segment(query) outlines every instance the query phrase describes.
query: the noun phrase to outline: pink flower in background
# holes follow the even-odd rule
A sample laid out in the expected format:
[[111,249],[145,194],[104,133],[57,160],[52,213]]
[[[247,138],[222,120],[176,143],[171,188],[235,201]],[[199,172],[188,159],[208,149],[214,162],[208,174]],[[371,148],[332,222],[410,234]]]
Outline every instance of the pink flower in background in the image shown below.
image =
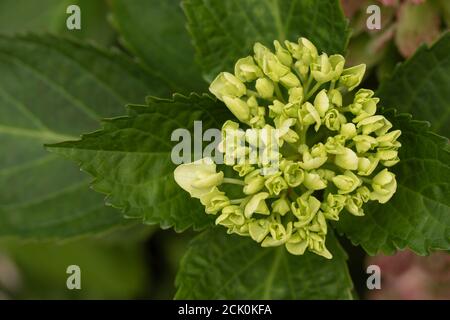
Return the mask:
[[380,3],[386,6],[394,6],[398,4],[398,0],[378,0]]
[[395,6],[399,4],[401,2],[405,2],[415,4],[420,4],[426,1],[426,0],[390,0],[378,0],[382,5],[387,6]]
[[405,300],[428,299],[450,299],[450,254],[442,252],[436,253],[426,257],[416,256],[412,251],[401,251],[393,256],[389,256],[379,255],[374,257],[370,257],[367,262],[368,265],[378,265],[381,270],[381,290],[372,290],[368,292],[368,299],[401,299]]
[[[424,44],[432,44],[446,30],[450,27],[450,0],[436,0],[432,1],[420,0],[340,0],[345,15],[349,18],[352,35],[349,45],[347,60],[349,64],[355,65],[365,63],[368,69],[376,68],[376,74],[379,79],[388,74],[397,63],[412,56],[419,47]],[[367,21],[369,15],[366,11],[369,6],[378,3],[381,10],[381,29],[368,30]]]

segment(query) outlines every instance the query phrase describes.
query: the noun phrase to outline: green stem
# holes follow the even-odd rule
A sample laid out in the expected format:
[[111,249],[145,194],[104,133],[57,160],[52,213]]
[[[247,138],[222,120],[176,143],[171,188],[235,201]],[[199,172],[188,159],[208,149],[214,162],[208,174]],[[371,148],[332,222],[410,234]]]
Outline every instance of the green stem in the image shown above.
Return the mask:
[[310,74],[306,83],[304,87],[304,92],[305,96],[308,91],[310,86],[313,79],[312,75]]
[[294,69],[296,75],[298,76],[300,80],[302,85],[305,84],[306,80],[304,76],[305,75],[302,75],[295,67],[295,71]]
[[233,184],[240,185],[245,185],[244,181],[238,179],[230,178],[224,178],[223,181],[223,183]]
[[313,87],[306,95],[305,101],[306,100],[307,100],[320,88],[321,84],[322,83],[317,82]]
[[294,188],[289,188],[288,193],[288,197],[290,200],[295,202],[298,197],[299,199],[299,195],[292,189]]
[[300,134],[300,144],[306,144],[306,139],[307,133],[309,126],[304,126],[304,127],[301,133]]
[[259,94],[257,94],[259,93],[253,90],[247,89],[246,94],[251,97],[252,96],[254,96],[256,98],[261,98]]
[[276,95],[278,99],[279,100],[284,103],[285,103],[285,100],[282,93],[278,83],[276,82],[274,82],[274,86]]
[[240,199],[234,199],[230,200],[230,204],[231,204],[233,205],[242,203],[245,199],[246,198],[242,198]]
[[372,184],[372,179],[364,177],[360,177],[362,176],[358,177],[364,182],[370,184]]
[[333,90],[335,87],[335,85],[336,81],[333,81],[330,83],[329,92]]

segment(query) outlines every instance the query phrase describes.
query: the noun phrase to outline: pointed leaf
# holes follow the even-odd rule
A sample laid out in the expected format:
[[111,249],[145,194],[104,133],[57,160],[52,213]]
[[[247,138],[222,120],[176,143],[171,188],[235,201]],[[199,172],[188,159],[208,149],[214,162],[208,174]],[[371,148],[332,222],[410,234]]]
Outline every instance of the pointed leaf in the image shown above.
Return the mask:
[[[139,218],[148,224],[160,224],[163,229],[174,226],[176,231],[182,231],[191,226],[198,230],[210,224],[213,217],[207,215],[199,202],[190,198],[188,193],[181,189],[174,181],[173,172],[176,166],[171,159],[172,148],[176,143],[171,141],[171,133],[178,128],[185,128],[193,132],[194,120],[202,121],[203,130],[214,127],[220,129],[223,121],[230,117],[228,110],[207,95],[201,96],[193,94],[188,97],[176,94],[172,100],[150,98],[147,106],[130,106],[129,116],[104,121],[102,130],[83,136],[81,141],[72,141],[56,144],[49,147],[50,151],[63,155],[79,163],[82,169],[95,177],[92,187],[96,190],[107,195],[107,202],[123,211],[127,217]],[[191,137],[197,139],[201,137]]]
[[448,90],[450,83],[450,33],[447,33],[438,40],[434,45],[429,48],[422,46],[413,57],[397,67],[391,76],[382,83],[377,93],[381,100],[385,106],[397,108],[401,112],[407,112],[413,114],[415,119],[430,121],[432,126],[431,130],[450,138],[450,90]]
[[274,40],[285,41],[283,40],[297,41],[300,36],[308,37],[320,50],[331,54],[344,52],[349,34],[346,21],[338,0],[226,0],[183,0],[183,7],[188,20],[188,26],[193,38],[197,53],[198,59],[203,69],[205,78],[210,82],[220,71],[231,71],[235,62],[240,58],[250,54],[254,43],[258,41],[271,47]]
[[[108,9],[107,0],[41,0],[37,1],[21,0],[2,0],[0,3],[0,29],[2,33],[7,35],[22,34],[25,32],[42,33],[50,32],[54,34],[71,36],[81,39],[88,39],[104,45],[110,45],[114,39],[115,34],[113,29],[107,21]],[[66,12],[69,5],[75,5],[79,6],[81,14],[81,29],[68,30],[66,21],[71,15]]]
[[110,208],[105,208],[101,197],[88,190],[88,179],[71,164],[45,151],[42,144],[76,138],[80,132],[90,131],[98,125],[98,118],[120,114],[128,101],[140,102],[147,93],[163,94],[167,92],[158,79],[140,70],[139,66],[120,56],[110,54],[93,47],[49,36],[45,37],[29,36],[13,38],[1,36],[0,41],[0,168],[0,236],[14,236],[26,238],[63,238],[102,231],[124,223],[120,213]]
[[187,93],[193,91],[201,92],[205,90],[207,85],[201,78],[200,68],[194,62],[194,49],[185,26],[186,22],[180,7],[180,0],[112,0],[113,22],[120,32],[126,46],[147,65],[153,70],[157,70],[160,75],[172,83],[173,92]]
[[302,256],[295,256],[288,253],[284,247],[272,248],[262,248],[252,239],[235,235],[228,235],[223,228],[219,227],[205,231],[194,239],[181,262],[180,269],[177,276],[176,283],[178,290],[175,299],[292,299],[296,300],[315,299],[352,299],[353,284],[349,275],[346,263],[347,255],[331,232],[327,239],[327,246],[334,255],[333,259],[329,260],[311,253],[307,253]]

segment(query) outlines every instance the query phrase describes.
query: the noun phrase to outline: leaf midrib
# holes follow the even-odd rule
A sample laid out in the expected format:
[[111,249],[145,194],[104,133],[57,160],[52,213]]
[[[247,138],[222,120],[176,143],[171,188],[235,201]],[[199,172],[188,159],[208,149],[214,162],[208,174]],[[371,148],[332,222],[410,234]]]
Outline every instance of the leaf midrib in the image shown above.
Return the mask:
[[21,59],[16,56],[7,56],[1,52],[0,55],[10,59],[15,64],[23,69],[27,70],[37,78],[46,84],[56,92],[69,101],[80,111],[92,119],[97,121],[100,117],[97,113],[92,110],[84,101],[80,100],[58,83],[52,81],[48,76]]
[[59,133],[47,130],[48,131],[40,130],[26,129],[22,128],[0,125],[0,133],[16,136],[20,136],[29,138],[37,140],[48,141],[48,142],[59,141],[76,140],[77,137],[69,135]]

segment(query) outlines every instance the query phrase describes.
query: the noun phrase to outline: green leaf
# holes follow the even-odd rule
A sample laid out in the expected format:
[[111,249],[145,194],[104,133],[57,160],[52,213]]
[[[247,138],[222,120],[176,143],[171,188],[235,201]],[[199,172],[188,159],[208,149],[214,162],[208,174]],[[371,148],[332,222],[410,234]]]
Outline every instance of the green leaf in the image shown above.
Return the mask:
[[[61,244],[49,243],[26,243],[12,242],[0,243],[0,256],[5,254],[10,257],[17,267],[22,284],[17,292],[12,292],[14,299],[131,299],[139,297],[146,292],[148,281],[148,273],[145,258],[145,249],[143,245],[138,243],[120,243],[111,244],[98,239],[88,239],[80,241]],[[80,267],[81,275],[81,290],[67,290],[66,281],[69,276],[66,272],[69,265],[76,265]]]
[[204,77],[210,82],[220,71],[231,71],[236,60],[250,54],[254,43],[260,42],[271,47],[274,40],[287,40],[296,41],[301,36],[307,37],[321,50],[330,54],[337,53],[343,53],[346,47],[349,35],[347,24],[338,0],[197,0],[183,0],[183,7],[188,20],[188,27],[193,37],[197,52],[198,59],[203,69]]
[[[31,32],[35,33],[48,32],[54,33],[60,35],[69,35],[77,38],[94,40],[98,43],[106,45],[111,44],[114,38],[114,31],[109,24],[107,20],[107,16],[108,6],[106,0],[42,0],[38,1],[20,0],[0,0],[0,29],[3,34],[13,35],[18,33]],[[81,30],[68,30],[66,24],[66,20],[71,15],[66,13],[67,7],[71,5],[79,5],[81,13]]]
[[119,212],[111,208],[105,208],[101,197],[88,190],[88,179],[73,166],[56,156],[48,154],[42,144],[77,138],[78,133],[92,130],[97,127],[99,118],[121,114],[127,101],[139,102],[147,93],[168,94],[158,79],[140,70],[139,66],[120,56],[107,53],[93,47],[51,37],[28,36],[13,38],[1,36],[0,42],[0,154],[0,228],[0,236],[14,236],[26,238],[63,238],[102,231],[124,223]]
[[112,0],[113,22],[119,31],[126,46],[147,65],[154,70],[158,70],[161,75],[173,83],[173,92],[187,93],[193,91],[200,92],[206,90],[206,84],[201,78],[200,68],[194,62],[194,50],[185,26],[186,22],[180,7],[180,0]]
[[331,232],[327,239],[327,246],[333,254],[333,259],[329,260],[309,252],[301,256],[295,256],[288,253],[284,247],[272,248],[262,248],[250,238],[226,234],[225,229],[218,227],[206,231],[195,238],[192,242],[181,262],[176,281],[177,290],[176,299],[292,299],[296,300],[317,299],[352,299],[353,285],[346,265],[347,255]]
[[[185,128],[193,133],[194,121],[202,121],[203,130],[213,127],[220,128],[225,119],[231,118],[225,107],[206,95],[201,96],[193,94],[188,97],[176,94],[172,100],[149,98],[147,106],[129,106],[130,112],[129,116],[104,121],[102,130],[82,136],[82,140],[61,143],[50,146],[49,150],[67,157],[79,163],[82,169],[95,177],[92,187],[97,191],[106,194],[108,203],[122,210],[128,218],[141,218],[147,224],[160,224],[162,228],[174,227],[178,231],[182,231],[191,226],[195,229],[200,229],[210,224],[213,218],[207,215],[199,202],[190,198],[188,193],[181,189],[174,181],[173,172],[176,166],[171,159],[172,148],[176,143],[171,141],[171,133],[178,128]],[[202,137],[191,137],[197,139]]]
[[360,244],[369,254],[373,255],[381,251],[388,254],[392,254],[398,249],[409,248],[422,256],[435,249],[450,250],[450,154],[448,146],[448,140],[430,132],[427,123],[413,120],[406,114],[395,115],[391,110],[384,115],[393,123],[394,128],[401,129],[402,134],[398,140],[403,144],[399,151],[400,162],[391,169],[396,175],[398,187],[395,194],[391,200],[384,204],[372,202],[364,208],[366,214],[362,217],[356,217],[344,213],[336,224],[337,229],[347,235],[354,244]]
[[405,112],[412,113],[415,119],[430,121],[432,126],[431,129],[447,137],[450,137],[450,93],[448,89],[450,85],[450,33],[447,33],[438,40],[434,45],[429,48],[423,46],[418,50],[414,56],[396,68],[391,76],[382,83],[377,93],[384,105],[397,108],[401,112]]

